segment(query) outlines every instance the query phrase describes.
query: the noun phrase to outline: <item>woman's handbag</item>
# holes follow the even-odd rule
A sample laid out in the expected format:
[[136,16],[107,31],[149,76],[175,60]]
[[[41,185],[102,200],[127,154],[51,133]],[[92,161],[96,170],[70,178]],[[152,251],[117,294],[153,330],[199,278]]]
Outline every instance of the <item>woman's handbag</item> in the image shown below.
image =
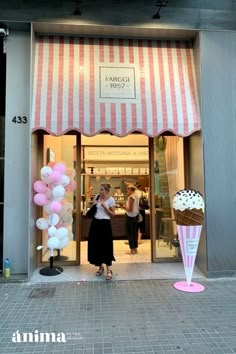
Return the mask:
[[[97,204],[93,204],[95,205],[92,205],[90,209],[86,212],[86,217],[90,219],[93,219],[96,213],[97,209]],[[97,201],[99,199],[99,195],[98,195],[95,200]]]
[[139,208],[144,210],[148,210],[150,208],[148,200],[146,197],[146,196],[143,195],[143,192],[139,200]]

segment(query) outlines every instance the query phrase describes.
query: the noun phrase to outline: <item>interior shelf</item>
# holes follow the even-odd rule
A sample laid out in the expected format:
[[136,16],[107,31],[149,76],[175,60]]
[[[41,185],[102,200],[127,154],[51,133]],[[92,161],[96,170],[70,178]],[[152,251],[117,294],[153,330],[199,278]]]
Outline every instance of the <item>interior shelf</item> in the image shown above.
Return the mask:
[[147,174],[136,174],[138,173],[130,174],[83,174],[82,172],[81,176],[89,176],[91,177],[96,176],[94,177],[98,176],[102,176],[107,177],[105,176],[113,177],[111,176],[117,177],[121,177],[125,176],[127,177],[142,176],[148,176],[148,172]]

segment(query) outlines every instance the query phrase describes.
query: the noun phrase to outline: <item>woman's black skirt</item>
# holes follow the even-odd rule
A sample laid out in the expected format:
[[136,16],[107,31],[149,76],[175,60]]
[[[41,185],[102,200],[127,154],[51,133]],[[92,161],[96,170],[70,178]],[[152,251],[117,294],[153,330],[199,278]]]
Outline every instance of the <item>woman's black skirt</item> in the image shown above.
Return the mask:
[[100,266],[101,264],[105,264],[109,266],[112,265],[112,261],[116,261],[113,254],[113,241],[111,223],[109,219],[99,219],[93,218],[91,222],[89,231],[88,240],[88,262],[97,266]]

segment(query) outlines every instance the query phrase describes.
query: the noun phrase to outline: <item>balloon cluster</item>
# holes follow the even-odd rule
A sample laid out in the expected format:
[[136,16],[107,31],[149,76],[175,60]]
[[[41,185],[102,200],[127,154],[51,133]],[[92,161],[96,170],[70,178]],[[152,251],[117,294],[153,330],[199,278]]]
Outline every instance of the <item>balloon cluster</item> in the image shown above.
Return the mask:
[[41,180],[34,181],[33,188],[36,193],[34,196],[34,203],[39,206],[42,206],[47,217],[42,217],[36,220],[36,227],[41,230],[47,230],[48,236],[47,246],[50,250],[52,256],[54,249],[61,249],[65,248],[73,237],[71,229],[73,219],[72,217],[73,205],[64,199],[66,192],[72,192],[76,187],[76,183],[74,179],[75,175],[75,171],[72,169],[67,169],[64,163],[51,163],[41,168]]

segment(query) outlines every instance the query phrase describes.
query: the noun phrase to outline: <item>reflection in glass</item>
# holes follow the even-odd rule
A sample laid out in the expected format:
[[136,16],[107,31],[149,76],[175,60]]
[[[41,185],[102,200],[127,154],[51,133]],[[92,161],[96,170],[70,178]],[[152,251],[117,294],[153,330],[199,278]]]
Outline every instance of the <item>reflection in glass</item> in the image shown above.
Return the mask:
[[154,160],[153,164],[154,168],[154,197],[155,201],[156,231],[156,254],[157,258],[171,258],[176,257],[177,251],[172,243],[176,236],[176,228],[172,205],[174,194],[180,189],[184,188],[184,175],[183,142],[183,138],[175,136],[159,136],[154,139]]

